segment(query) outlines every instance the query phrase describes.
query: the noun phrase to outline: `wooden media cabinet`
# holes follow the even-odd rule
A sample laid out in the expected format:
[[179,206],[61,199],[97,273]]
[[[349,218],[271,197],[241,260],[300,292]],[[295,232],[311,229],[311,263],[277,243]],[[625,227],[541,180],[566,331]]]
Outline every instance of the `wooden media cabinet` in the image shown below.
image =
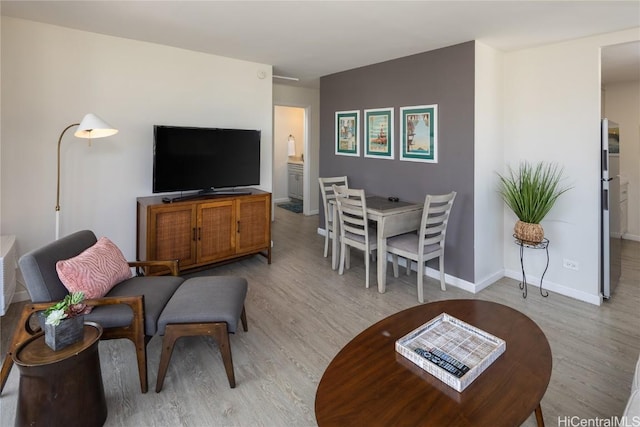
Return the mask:
[[[179,259],[180,270],[187,270],[227,261],[253,254],[262,254],[271,264],[271,193],[255,189],[250,189],[250,194],[232,195],[227,194],[211,195],[168,203],[163,201],[163,196],[137,197],[137,259],[141,261]],[[145,274],[160,274],[162,271],[152,269]]]

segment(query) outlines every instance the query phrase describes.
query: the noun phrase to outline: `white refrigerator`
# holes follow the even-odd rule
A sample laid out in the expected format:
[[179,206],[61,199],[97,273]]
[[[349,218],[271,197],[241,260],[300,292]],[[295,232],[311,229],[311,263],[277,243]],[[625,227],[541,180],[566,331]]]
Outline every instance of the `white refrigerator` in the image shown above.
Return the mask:
[[621,237],[620,204],[619,149],[619,128],[618,124],[607,119],[602,119],[601,132],[601,215],[600,238],[600,280],[602,296],[606,299],[611,297],[619,280],[621,273]]

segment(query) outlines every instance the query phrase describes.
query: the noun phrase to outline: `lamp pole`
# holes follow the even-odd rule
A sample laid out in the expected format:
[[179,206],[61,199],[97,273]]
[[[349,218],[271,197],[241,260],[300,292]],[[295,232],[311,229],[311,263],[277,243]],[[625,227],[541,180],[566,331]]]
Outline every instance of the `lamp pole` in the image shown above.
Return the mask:
[[55,239],[59,240],[60,218],[60,194],[61,156],[61,145],[64,134],[72,127],[79,126],[79,128],[74,135],[79,138],[88,139],[90,144],[92,138],[100,138],[115,135],[118,131],[98,117],[90,113],[84,116],[83,120],[79,123],[75,123],[68,126],[61,132],[58,142],[57,149],[57,180],[56,203],[55,210],[56,214],[55,225]]
[[58,142],[57,149],[57,181],[56,204],[55,209],[56,213],[56,217],[55,240],[59,240],[59,233],[60,201],[60,184],[61,162],[61,144],[63,137],[67,130],[75,126],[79,126],[79,122],[68,126],[64,129],[60,135]]

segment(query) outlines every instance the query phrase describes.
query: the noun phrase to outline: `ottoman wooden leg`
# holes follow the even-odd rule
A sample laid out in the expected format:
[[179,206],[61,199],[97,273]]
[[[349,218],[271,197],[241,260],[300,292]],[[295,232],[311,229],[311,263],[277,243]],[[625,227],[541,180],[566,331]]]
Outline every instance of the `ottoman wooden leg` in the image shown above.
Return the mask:
[[226,371],[229,383],[231,388],[235,388],[235,379],[228,331],[226,322],[218,322],[214,323],[170,324],[166,325],[157,379],[156,392],[160,392],[162,388],[165,376],[175,343],[179,338],[189,336],[199,336],[208,335],[215,339],[218,344]]
[[211,335],[217,341],[225,368],[230,387],[235,389],[235,380],[229,336],[226,323],[214,323]]
[[248,327],[246,313],[244,305],[243,306],[243,307],[241,315],[241,321],[243,326],[243,330],[246,332],[248,331]]
[[174,345],[178,338],[182,336],[180,333],[180,325],[167,325],[165,329],[165,334],[163,338],[161,355],[157,379],[156,390],[157,393],[161,391],[166,373],[171,357]]

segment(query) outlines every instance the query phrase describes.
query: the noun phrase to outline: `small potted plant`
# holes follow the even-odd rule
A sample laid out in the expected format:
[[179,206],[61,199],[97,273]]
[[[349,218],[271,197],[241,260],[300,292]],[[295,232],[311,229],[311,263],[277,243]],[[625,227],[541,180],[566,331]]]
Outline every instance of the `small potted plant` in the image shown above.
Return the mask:
[[41,314],[44,321],[45,341],[47,345],[55,351],[59,350],[72,344],[82,339],[84,334],[84,315],[86,307],[83,303],[85,295],[81,292],[76,292],[66,295],[64,299],[58,302],[50,307]]
[[500,182],[499,192],[503,200],[519,219],[516,223],[514,229],[514,236],[523,243],[538,244],[544,239],[544,231],[540,223],[554,205],[559,196],[571,188],[559,185],[563,174],[563,169],[554,163],[540,162],[533,165],[527,162],[521,162],[517,172],[509,167],[509,174],[503,175],[499,174]]

